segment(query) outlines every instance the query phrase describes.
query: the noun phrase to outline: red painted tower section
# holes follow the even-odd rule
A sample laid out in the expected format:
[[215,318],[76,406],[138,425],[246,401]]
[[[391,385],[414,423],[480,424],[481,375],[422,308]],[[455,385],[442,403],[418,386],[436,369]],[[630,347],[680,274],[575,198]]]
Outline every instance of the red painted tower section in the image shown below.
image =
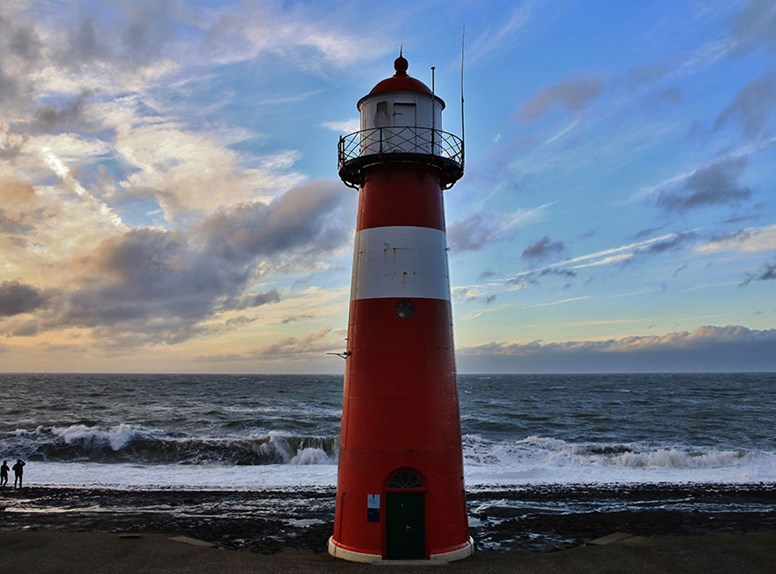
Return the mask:
[[463,141],[441,130],[441,112],[445,104],[426,85],[406,74],[408,63],[401,55],[394,63],[396,75],[381,82],[358,103],[362,129],[339,140],[339,174],[346,184],[360,189],[354,253],[334,533],[329,542],[329,552],[337,557],[360,562],[401,559],[456,560],[470,555],[474,546],[468,532],[464,486],[461,435],[455,365],[442,189],[450,188],[463,174]]

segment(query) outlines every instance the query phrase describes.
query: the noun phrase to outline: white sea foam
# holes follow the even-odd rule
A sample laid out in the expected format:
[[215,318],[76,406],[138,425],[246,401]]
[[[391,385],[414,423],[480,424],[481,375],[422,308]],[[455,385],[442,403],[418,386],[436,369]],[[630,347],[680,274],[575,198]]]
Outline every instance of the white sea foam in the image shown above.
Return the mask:
[[[465,442],[467,455],[465,461],[465,480],[469,486],[491,486],[547,484],[723,483],[735,484],[776,482],[776,454],[763,452],[707,451],[703,452],[635,445],[577,445],[554,439],[535,437],[512,443],[488,443],[467,435]],[[336,483],[337,468],[335,460],[319,448],[309,447],[301,449],[284,463],[247,466],[234,466],[213,464],[191,465],[160,465],[30,462],[25,475],[29,484],[56,486],[77,486],[125,488],[242,489],[247,490],[300,487],[333,487]]]
[[[52,434],[63,439],[65,443],[70,445],[78,443],[88,446],[108,444],[113,451],[118,451],[124,447],[136,436],[141,433],[127,424],[122,423],[106,430],[81,424],[64,427],[52,427]],[[39,432],[43,429],[39,426],[38,430]]]
[[254,490],[273,488],[308,487],[327,487],[336,485],[337,468],[335,464],[320,464],[314,465],[286,464],[246,466],[198,465],[146,465],[85,463],[81,464],[67,463],[46,463],[30,462],[25,469],[25,483],[29,486],[53,486],[123,488],[229,489]]
[[545,437],[532,437],[509,443],[490,442],[473,435],[464,436],[465,470],[467,482],[473,484],[582,483],[605,483],[710,482],[721,483],[776,482],[776,454],[771,452],[685,449],[675,446],[660,446],[641,444],[577,444]]
[[[19,457],[28,461],[25,477],[32,484],[183,488],[256,488],[331,485],[335,484],[342,395],[342,377],[269,376],[63,375],[0,375],[9,391],[2,401],[7,415],[0,423],[0,449],[9,459]],[[770,374],[704,375],[459,376],[466,482],[470,485],[693,482],[737,483],[758,482],[776,483],[776,458],[772,422],[776,408],[776,376]]]

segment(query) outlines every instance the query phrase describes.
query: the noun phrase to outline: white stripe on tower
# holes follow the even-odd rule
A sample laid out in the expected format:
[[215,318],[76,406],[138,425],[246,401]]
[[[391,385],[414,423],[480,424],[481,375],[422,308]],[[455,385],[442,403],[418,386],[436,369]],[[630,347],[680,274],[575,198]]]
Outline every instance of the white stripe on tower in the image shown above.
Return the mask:
[[449,277],[446,250],[446,238],[443,230],[425,227],[401,226],[367,228],[357,232],[355,242],[351,300],[406,297],[446,300],[450,299]]

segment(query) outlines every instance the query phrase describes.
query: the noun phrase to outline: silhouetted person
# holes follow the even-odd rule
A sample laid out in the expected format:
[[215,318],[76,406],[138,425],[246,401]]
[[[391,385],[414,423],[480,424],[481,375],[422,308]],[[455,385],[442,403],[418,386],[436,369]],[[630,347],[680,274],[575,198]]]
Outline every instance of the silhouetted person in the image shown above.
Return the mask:
[[17,488],[18,483],[18,488],[22,488],[23,468],[25,464],[21,459],[17,459],[16,464],[12,468],[15,477],[14,488]]
[[7,463],[7,461],[3,461],[2,466],[0,466],[0,487],[4,487],[7,485],[9,472],[10,469]]

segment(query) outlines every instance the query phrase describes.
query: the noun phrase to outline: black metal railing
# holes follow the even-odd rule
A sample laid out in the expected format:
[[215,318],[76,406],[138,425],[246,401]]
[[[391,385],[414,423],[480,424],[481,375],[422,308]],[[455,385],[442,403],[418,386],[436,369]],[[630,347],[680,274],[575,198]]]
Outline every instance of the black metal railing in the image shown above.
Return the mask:
[[464,163],[464,143],[462,139],[453,134],[431,128],[407,126],[405,127],[384,127],[362,130],[340,137],[338,148],[338,169],[341,177],[347,184],[357,184],[362,169],[377,162],[390,161],[395,159],[405,161],[425,161],[443,168],[448,180],[447,184],[451,185],[462,176]]

